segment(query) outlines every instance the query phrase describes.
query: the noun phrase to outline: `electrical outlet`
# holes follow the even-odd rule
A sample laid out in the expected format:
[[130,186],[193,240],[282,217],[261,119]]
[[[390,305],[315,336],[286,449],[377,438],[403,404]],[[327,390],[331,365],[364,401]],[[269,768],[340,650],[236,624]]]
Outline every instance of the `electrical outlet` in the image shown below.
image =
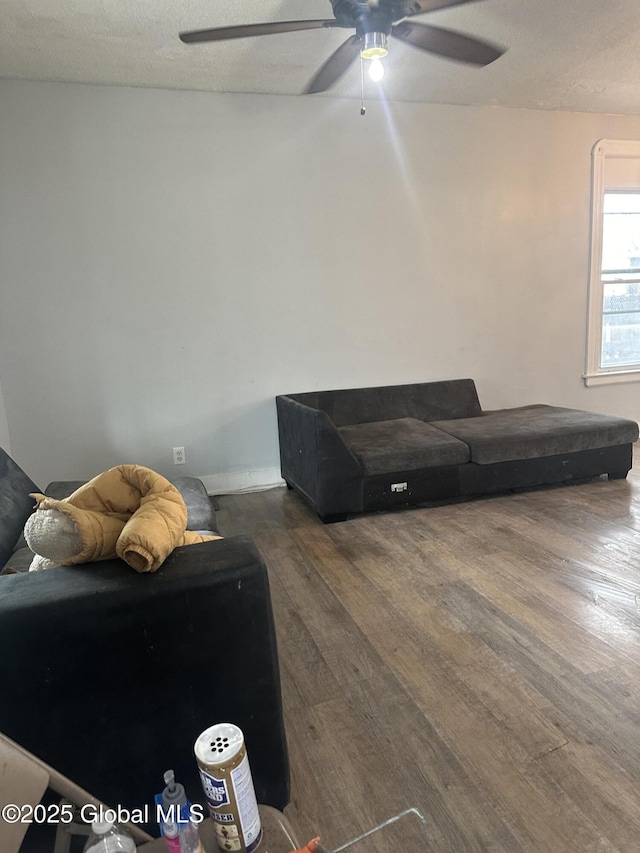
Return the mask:
[[174,465],[186,464],[185,447],[173,447],[173,459]]

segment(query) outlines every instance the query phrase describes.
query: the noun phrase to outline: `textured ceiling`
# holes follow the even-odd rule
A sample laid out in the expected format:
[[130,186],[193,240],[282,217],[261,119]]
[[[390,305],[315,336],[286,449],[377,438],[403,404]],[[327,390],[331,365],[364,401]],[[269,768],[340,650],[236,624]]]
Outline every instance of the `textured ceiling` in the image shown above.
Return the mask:
[[[0,0],[0,77],[226,92],[295,95],[302,91],[316,70],[351,31],[340,29],[279,34],[220,43],[185,46],[178,40],[179,31],[219,26],[284,20],[332,17],[329,0],[116,0]],[[484,0],[427,14],[414,20],[447,27],[506,46],[509,51],[489,67],[479,69],[431,56],[392,39],[381,92],[389,100],[640,114],[640,2],[633,0]],[[328,94],[341,97],[360,97],[360,72],[357,62]],[[364,93],[368,99],[377,97],[381,90],[367,79]],[[324,94],[303,97],[328,97]]]

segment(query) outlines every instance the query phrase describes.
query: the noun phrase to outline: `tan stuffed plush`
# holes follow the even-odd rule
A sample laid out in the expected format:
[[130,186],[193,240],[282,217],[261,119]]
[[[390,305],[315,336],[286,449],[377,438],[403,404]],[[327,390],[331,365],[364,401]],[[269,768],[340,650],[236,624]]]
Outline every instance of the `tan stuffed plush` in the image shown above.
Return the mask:
[[150,469],[136,465],[121,465],[97,476],[63,500],[56,500],[37,493],[33,495],[37,502],[36,510],[26,523],[24,533],[27,543],[35,555],[29,570],[40,570],[56,565],[70,565],[119,557],[138,572],[156,571],[175,547],[220,538],[215,535],[199,534],[186,530],[187,510],[180,492],[165,478]]

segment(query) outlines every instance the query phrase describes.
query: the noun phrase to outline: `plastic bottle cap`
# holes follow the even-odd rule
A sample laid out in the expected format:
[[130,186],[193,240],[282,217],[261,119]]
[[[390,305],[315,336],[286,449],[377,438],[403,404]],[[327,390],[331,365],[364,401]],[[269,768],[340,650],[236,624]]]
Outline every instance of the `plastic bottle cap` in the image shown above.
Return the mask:
[[115,823],[112,821],[95,819],[92,823],[92,832],[98,835],[102,835],[106,833],[114,827]]

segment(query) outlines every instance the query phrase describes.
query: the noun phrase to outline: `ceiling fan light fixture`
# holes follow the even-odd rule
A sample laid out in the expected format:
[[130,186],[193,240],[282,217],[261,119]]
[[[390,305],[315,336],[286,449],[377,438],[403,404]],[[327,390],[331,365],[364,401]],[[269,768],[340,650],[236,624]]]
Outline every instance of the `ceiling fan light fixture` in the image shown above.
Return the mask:
[[361,50],[361,56],[365,59],[371,59],[375,58],[380,59],[386,56],[388,53],[386,46],[387,37],[385,33],[379,32],[366,32],[364,35],[364,44]]

